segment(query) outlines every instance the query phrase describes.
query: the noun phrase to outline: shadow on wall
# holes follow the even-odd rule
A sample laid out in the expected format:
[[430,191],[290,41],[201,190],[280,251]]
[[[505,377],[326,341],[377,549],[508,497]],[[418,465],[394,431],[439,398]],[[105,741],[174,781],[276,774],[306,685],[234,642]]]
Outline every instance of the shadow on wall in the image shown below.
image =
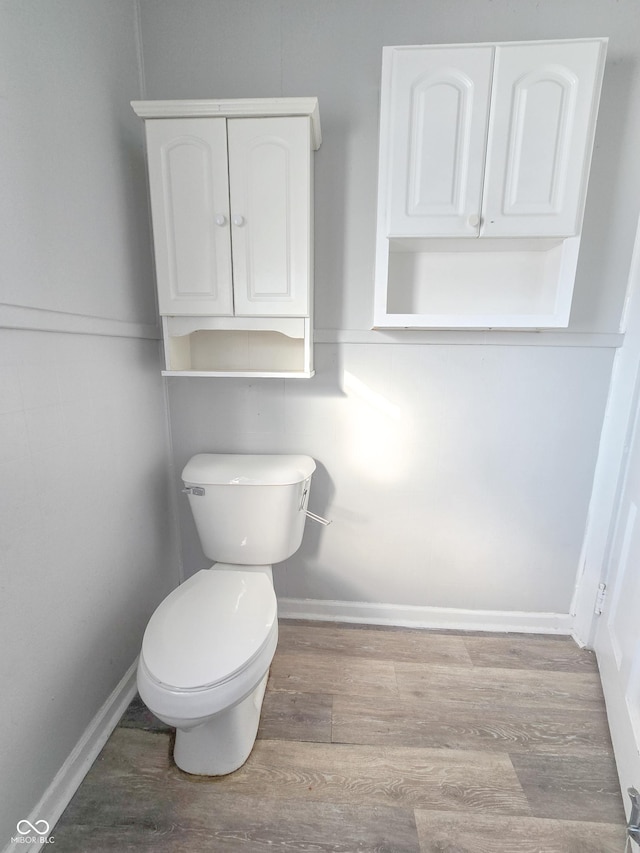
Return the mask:
[[[621,223],[617,221],[615,200],[616,176],[620,163],[625,161],[622,143],[633,135],[625,131],[632,111],[630,106],[633,71],[632,64],[624,60],[615,62],[607,62],[603,81],[588,189],[581,243],[571,315],[571,324],[584,325],[598,329],[600,312],[606,307],[599,304],[606,296],[606,289],[601,286],[606,274],[607,252],[603,252],[603,246],[617,246],[619,240],[629,238],[625,233],[626,227],[633,228],[634,224],[627,216],[625,228],[620,228]],[[611,127],[616,127],[614,154],[609,136]],[[621,251],[619,257],[623,264],[627,264],[628,253]],[[623,269],[620,276],[626,280],[628,269]],[[589,203],[589,198],[597,199],[597,203]]]
[[[316,469],[312,477],[311,488],[308,507],[310,511],[322,517],[332,521],[328,514],[335,492],[334,484],[325,466],[316,459]],[[307,517],[305,527],[302,547],[306,556],[310,558],[315,558],[319,557],[321,539],[325,530],[326,526]]]

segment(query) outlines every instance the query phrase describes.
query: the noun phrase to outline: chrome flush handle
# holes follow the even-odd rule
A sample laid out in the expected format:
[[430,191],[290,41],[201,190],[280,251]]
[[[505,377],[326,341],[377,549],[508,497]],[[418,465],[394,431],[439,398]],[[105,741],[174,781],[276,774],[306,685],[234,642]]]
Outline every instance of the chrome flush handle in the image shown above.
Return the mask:
[[333,522],[327,519],[312,512],[308,510],[306,512],[306,516],[312,520],[324,526],[327,526]]

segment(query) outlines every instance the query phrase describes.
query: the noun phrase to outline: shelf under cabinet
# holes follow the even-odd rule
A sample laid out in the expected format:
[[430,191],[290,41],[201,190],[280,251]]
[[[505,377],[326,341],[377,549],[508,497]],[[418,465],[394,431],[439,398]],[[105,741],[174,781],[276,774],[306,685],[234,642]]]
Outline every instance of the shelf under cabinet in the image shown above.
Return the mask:
[[202,371],[190,370],[186,371],[172,370],[162,370],[161,375],[169,377],[187,377],[232,378],[275,378],[284,379],[311,378],[315,375],[315,371],[297,371],[285,372],[251,371],[247,370],[241,371]]
[[380,288],[385,300],[377,305],[374,328],[560,328],[568,325],[579,238],[558,239],[552,238],[489,239],[455,238],[390,238],[387,242],[386,287]]
[[175,376],[281,378],[309,378],[314,375],[312,360],[309,318],[262,318],[165,316],[163,322],[166,368],[162,375]]

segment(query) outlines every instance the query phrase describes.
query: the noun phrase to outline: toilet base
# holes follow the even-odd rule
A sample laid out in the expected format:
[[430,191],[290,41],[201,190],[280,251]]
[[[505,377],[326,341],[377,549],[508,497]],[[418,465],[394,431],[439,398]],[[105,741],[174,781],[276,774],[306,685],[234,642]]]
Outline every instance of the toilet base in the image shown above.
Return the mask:
[[268,677],[268,671],[255,689],[238,704],[213,716],[210,720],[192,729],[177,729],[174,750],[174,761],[181,770],[191,774],[211,776],[224,775],[232,772],[244,764],[252,750],[257,734],[262,704]]

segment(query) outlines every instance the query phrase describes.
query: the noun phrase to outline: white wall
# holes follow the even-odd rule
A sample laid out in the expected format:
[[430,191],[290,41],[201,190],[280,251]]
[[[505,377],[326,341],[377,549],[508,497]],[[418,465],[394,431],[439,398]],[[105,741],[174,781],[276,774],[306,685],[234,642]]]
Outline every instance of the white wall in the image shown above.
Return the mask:
[[4,132],[0,177],[4,201],[1,211],[3,230],[2,303],[155,324],[155,302],[152,271],[149,261],[149,224],[144,212],[147,208],[143,134],[128,101],[140,95],[136,5],[134,0],[74,2],[70,0],[24,0],[4,0],[0,33],[3,96],[0,103]]
[[[279,596],[492,610],[568,613],[579,559],[606,395],[622,308],[640,195],[640,162],[635,154],[640,134],[640,7],[632,0],[428,0],[263,0],[141,1],[141,26],[148,98],[174,98],[318,95],[324,141],[316,156],[316,377],[309,381],[171,379],[169,386],[176,473],[191,453],[206,450],[307,452],[320,462],[312,487],[311,507],[335,520],[327,530],[308,526],[302,550],[275,574]],[[371,328],[380,67],[382,45],[572,37],[610,36],[609,53],[570,331],[523,335],[503,333],[375,333]],[[187,574],[206,563],[183,503],[184,557]]]
[[[134,1],[78,2],[74,0],[17,0],[0,5],[0,104],[2,128],[0,135],[0,488],[0,684],[0,756],[0,849],[16,834],[16,822],[28,816],[137,655],[144,626],[157,603],[177,582],[177,556],[169,510],[167,417],[157,338],[148,230],[142,129],[127,103],[141,94]],[[52,821],[50,812],[34,816]]]

